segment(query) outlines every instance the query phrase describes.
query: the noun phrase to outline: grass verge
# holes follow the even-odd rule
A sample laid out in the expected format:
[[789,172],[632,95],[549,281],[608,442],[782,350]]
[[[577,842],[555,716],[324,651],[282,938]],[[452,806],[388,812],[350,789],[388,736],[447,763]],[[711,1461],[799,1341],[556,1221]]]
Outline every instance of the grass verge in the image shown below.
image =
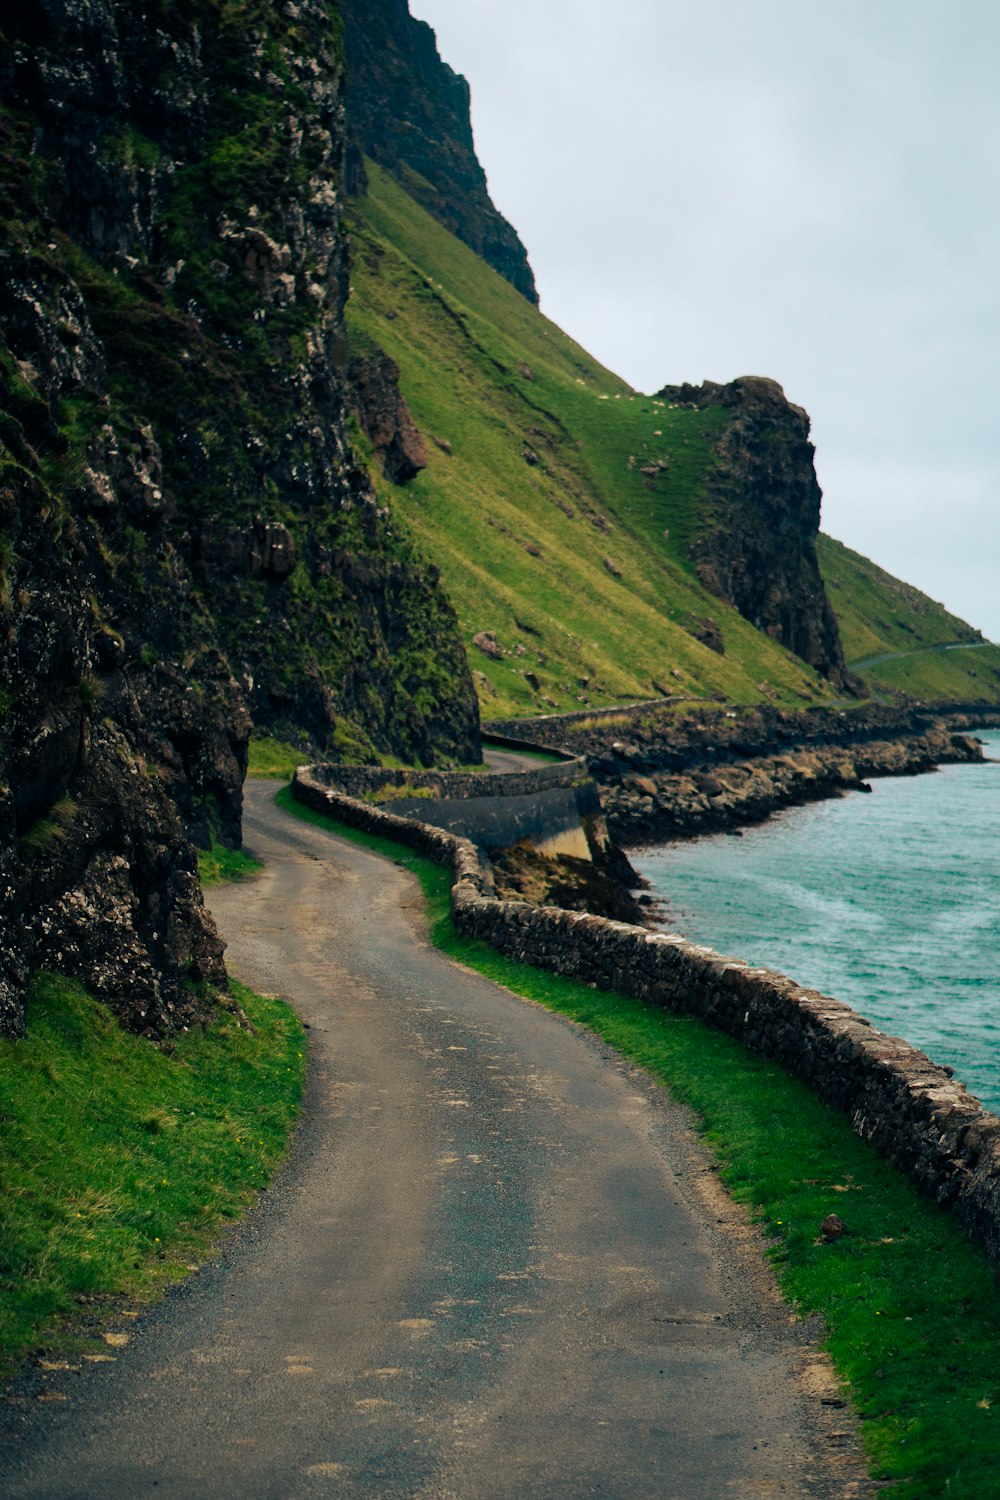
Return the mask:
[[254,734],[249,741],[247,777],[286,781],[290,780],[298,766],[308,763],[313,758],[310,753],[271,736]]
[[[505,959],[484,944],[463,938],[451,923],[448,872],[391,841],[351,829],[299,805],[286,787],[278,795],[279,806],[413,870],[426,894],[432,941],[447,955],[509,988],[591,1028],[692,1107],[732,1196],[748,1205],[768,1236],[775,1272],[787,1297],[802,1316],[817,1312],[825,1320],[827,1348],[861,1419],[861,1430],[873,1471],[893,1500],[982,1500],[1000,1495],[1000,1303],[992,1271],[956,1222],[855,1136],[846,1120],[780,1067],[745,1051],[737,1041],[687,1018]],[[850,1233],[832,1244],[818,1243],[820,1223],[832,1211],[844,1219]]]
[[232,850],[213,842],[211,850],[198,850],[198,871],[202,887],[214,886],[249,878],[258,873],[262,868],[262,863],[242,850]]
[[254,1028],[250,1033],[223,1009],[212,1027],[179,1035],[166,1050],[123,1031],[112,1013],[72,981],[44,973],[36,979],[29,1000],[27,1037],[0,1043],[0,1372],[5,1376],[22,1357],[40,1348],[65,1353],[89,1347],[87,1331],[116,1300],[146,1301],[193,1270],[209,1253],[220,1228],[248,1205],[284,1156],[301,1098],[305,1069],[303,1031],[289,1006],[232,984],[235,996]]

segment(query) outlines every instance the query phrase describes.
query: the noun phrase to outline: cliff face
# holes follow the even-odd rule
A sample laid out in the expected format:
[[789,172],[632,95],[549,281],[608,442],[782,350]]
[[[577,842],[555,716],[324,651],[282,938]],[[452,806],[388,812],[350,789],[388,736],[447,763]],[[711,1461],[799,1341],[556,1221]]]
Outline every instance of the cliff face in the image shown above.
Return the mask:
[[160,1032],[196,1013],[189,980],[224,983],[220,944],[201,902],[190,836],[237,844],[249,722],[337,757],[346,746],[381,749],[408,759],[475,758],[479,730],[474,695],[453,615],[432,569],[394,529],[353,462],[345,439],[343,307],[347,270],[339,191],[345,140],[339,31],[321,0],[278,9],[262,1],[154,0],[140,8],[114,0],[38,0],[13,12],[0,37],[0,553],[0,780],[0,1028],[18,1031],[27,979],[40,963],[77,975],[139,1029]]
[[718,461],[709,479],[709,504],[705,527],[690,550],[704,587],[736,607],[751,624],[767,633],[838,686],[850,686],[837,625],[820,573],[815,547],[819,529],[821,493],[815,474],[808,413],[787,401],[779,384],[763,377],[743,377],[728,384],[668,386],[658,393],[660,399],[697,408],[723,406],[731,418],[716,447]]
[[349,77],[347,99],[352,140],[358,148],[385,167],[417,201],[512,284],[532,303],[539,301],[526,250],[511,225],[498,213],[489,196],[485,175],[474,151],[468,82],[440,59],[433,29],[409,15],[407,0],[340,0]]

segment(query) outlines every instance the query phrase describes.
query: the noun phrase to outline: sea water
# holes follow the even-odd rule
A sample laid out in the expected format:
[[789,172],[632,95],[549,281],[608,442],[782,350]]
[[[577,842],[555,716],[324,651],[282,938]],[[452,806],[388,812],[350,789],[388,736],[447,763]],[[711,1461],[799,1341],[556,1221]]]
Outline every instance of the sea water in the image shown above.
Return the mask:
[[982,732],[988,763],[945,767],[930,775],[873,780],[873,791],[790,810],[739,836],[716,835],[632,854],[632,861],[668,908],[664,927],[721,953],[781,971],[799,983],[847,1002],[883,1031],[905,1038],[954,1072],[986,1106],[1000,1112],[1000,734]]

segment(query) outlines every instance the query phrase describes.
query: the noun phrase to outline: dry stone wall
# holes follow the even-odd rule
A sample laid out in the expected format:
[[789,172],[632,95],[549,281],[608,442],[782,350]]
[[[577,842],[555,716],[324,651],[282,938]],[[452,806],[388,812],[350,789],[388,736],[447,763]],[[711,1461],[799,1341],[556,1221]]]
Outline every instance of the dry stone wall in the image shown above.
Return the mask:
[[853,1128],[927,1193],[952,1209],[994,1264],[1000,1265],[1000,1118],[990,1113],[943,1067],[901,1039],[884,1035],[846,1004],[801,986],[781,974],[730,959],[676,937],[585,914],[496,899],[485,859],[471,842],[415,821],[395,816],[332,790],[305,767],[296,774],[293,793],[305,804],[350,824],[397,840],[453,871],[452,904],[456,927],[510,957],[700,1019],[742,1041],[747,1048],[783,1064],[851,1120]]

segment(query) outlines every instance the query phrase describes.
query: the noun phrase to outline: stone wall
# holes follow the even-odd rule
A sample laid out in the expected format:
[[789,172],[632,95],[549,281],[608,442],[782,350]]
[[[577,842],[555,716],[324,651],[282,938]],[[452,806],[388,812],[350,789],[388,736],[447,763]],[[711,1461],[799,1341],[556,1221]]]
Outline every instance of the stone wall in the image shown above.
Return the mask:
[[556,788],[572,788],[591,780],[586,762],[578,757],[554,764],[540,765],[521,772],[485,772],[419,771],[368,766],[320,765],[311,768],[314,776],[325,785],[336,788],[350,796],[359,798],[392,787],[400,787],[400,799],[405,798],[407,789],[419,789],[431,792],[435,798],[497,798],[532,795]]
[[568,757],[562,762],[510,773],[422,772],[363,766],[318,765],[311,768],[312,775],[328,787],[365,800],[379,792],[378,802],[400,817],[415,819],[473,841],[482,849],[502,850],[525,841],[545,853],[565,853],[587,860],[601,857],[609,845],[599,792],[582,761]]
[[512,958],[698,1018],[742,1041],[749,1049],[785,1065],[828,1102],[848,1115],[854,1129],[926,1192],[953,1211],[995,1264],[1000,1265],[1000,1119],[986,1110],[945,1068],[902,1040],[882,1034],[846,1004],[800,986],[781,974],[729,959],[684,940],[586,914],[496,899],[484,860],[471,842],[343,796],[303,767],[296,776],[293,794],[306,805],[404,844],[453,871],[452,904],[457,928]]

